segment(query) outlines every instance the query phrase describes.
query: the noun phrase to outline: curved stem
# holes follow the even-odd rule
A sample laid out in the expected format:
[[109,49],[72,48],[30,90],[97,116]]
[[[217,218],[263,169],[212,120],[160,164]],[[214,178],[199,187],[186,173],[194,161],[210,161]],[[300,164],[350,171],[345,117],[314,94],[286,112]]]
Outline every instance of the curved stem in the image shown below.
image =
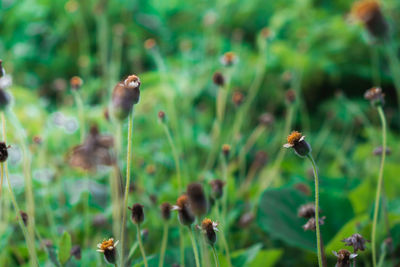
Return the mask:
[[212,249],[214,257],[214,259],[216,267],[219,267],[219,262],[218,257],[216,252],[215,247],[216,246],[212,245]]
[[179,192],[183,191],[182,190],[181,171],[178,153],[176,147],[175,143],[174,143],[169,129],[167,125],[163,121],[163,127],[168,140],[169,144],[171,147],[174,159],[176,171],[177,173],[178,184]]
[[371,244],[372,254],[373,266],[376,267],[377,254],[376,251],[376,232],[378,217],[380,201],[381,193],[382,189],[383,175],[384,166],[386,155],[386,127],[387,129],[385,116],[381,105],[377,107],[380,118],[382,126],[382,153],[379,172],[377,187],[376,192],[374,212],[373,216],[373,220],[371,236]]
[[166,249],[167,248],[168,232],[169,225],[168,222],[166,222],[164,223],[163,236],[161,246],[160,256],[159,261],[159,267],[163,267],[165,255]]
[[140,249],[143,259],[145,267],[149,267],[148,266],[147,260],[144,248],[142,241],[140,229],[140,225],[138,224],[136,224],[137,228],[137,237],[139,244]]
[[197,246],[195,241],[194,236],[192,232],[192,230],[189,225],[188,229],[189,231],[189,235],[192,243],[193,251],[195,257],[196,267],[200,267],[200,263],[199,258]]
[[320,234],[319,213],[319,181],[316,164],[311,154],[308,154],[307,157],[311,162],[313,169],[315,180],[315,211],[316,233],[317,243],[318,263],[320,267],[322,267],[323,266],[322,261],[322,254],[321,239]]
[[128,201],[129,188],[130,184],[131,168],[131,164],[132,156],[131,158],[132,142],[133,118],[133,111],[131,111],[128,118],[129,122],[128,123],[128,132],[127,143],[128,149],[127,147],[126,172],[126,180],[124,196],[123,213],[121,227],[121,261],[120,259],[121,265],[124,261],[125,234],[126,222],[126,217]]

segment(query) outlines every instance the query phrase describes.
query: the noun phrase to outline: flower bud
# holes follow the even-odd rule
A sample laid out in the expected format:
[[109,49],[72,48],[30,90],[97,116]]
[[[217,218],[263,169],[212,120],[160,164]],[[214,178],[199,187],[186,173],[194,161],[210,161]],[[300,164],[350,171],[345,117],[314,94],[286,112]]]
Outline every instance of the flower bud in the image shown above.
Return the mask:
[[160,121],[160,122],[164,123],[166,118],[165,112],[163,111],[159,111],[158,113],[158,117]]
[[70,85],[72,90],[78,90],[82,87],[83,83],[83,81],[79,76],[75,76],[70,79]]
[[288,143],[283,146],[286,148],[293,148],[297,155],[301,157],[305,157],[306,156],[311,152],[311,148],[309,144],[305,141],[305,136],[302,136],[301,132],[293,131],[287,138]]
[[366,99],[370,101],[373,106],[383,106],[384,104],[384,96],[386,96],[382,93],[382,89],[379,87],[373,87],[365,92],[364,97]]
[[381,11],[380,5],[378,1],[372,0],[362,0],[354,3],[352,7],[352,13],[354,17],[362,22],[368,31],[373,37],[378,38],[383,38],[387,37],[389,30],[388,24]]
[[346,246],[352,246],[354,250],[354,251],[356,254],[358,250],[364,251],[366,247],[365,248],[365,243],[368,242],[368,241],[363,238],[360,234],[357,233],[341,241],[344,242]]
[[219,179],[215,179],[215,180],[210,181],[212,196],[215,199],[220,199],[222,197],[223,193],[223,187],[225,186],[225,182]]
[[216,233],[214,232],[218,231],[217,225],[218,225],[217,223],[210,220],[210,219],[207,218],[203,220],[201,224],[201,229],[205,237],[206,242],[212,246],[215,244],[216,240]]
[[239,91],[235,91],[232,96],[232,102],[236,105],[234,106],[239,106],[243,103],[244,97],[243,93],[242,93]]
[[133,223],[135,224],[139,224],[143,222],[144,220],[144,216],[143,205],[137,203],[133,205],[132,208],[127,208],[131,210],[131,218]]
[[132,110],[134,104],[138,103],[140,95],[140,85],[141,83],[139,78],[135,75],[130,75],[124,80],[120,82],[114,87],[112,95],[112,104],[114,116],[118,119],[122,120],[126,118]]
[[118,241],[117,240],[114,244],[114,240],[115,239],[111,238],[107,240],[105,240],[97,245],[97,251],[104,254],[104,257],[106,261],[110,264],[115,264],[116,262],[116,258],[117,254],[116,251],[116,247],[118,243]]
[[174,206],[174,209],[178,211],[178,217],[181,224],[186,226],[190,226],[195,220],[194,214],[192,212],[189,208],[189,201],[188,196],[184,194],[185,195],[180,196],[177,200],[176,206]]
[[218,86],[223,87],[225,83],[225,79],[222,73],[220,72],[215,72],[213,75],[213,80],[214,84]]
[[161,217],[166,221],[168,221],[170,219],[171,215],[171,211],[172,207],[169,203],[165,202],[166,203],[162,203],[161,208]]
[[207,212],[208,206],[207,200],[204,192],[203,187],[200,183],[192,183],[187,186],[187,194],[189,201],[190,207],[192,211],[196,216],[200,216],[205,214]]
[[351,253],[347,250],[342,249],[337,252],[333,250],[333,254],[337,257],[337,262],[335,266],[336,267],[350,267],[350,260],[355,258],[356,256],[357,258],[357,254],[353,254]]
[[227,144],[223,144],[222,148],[222,152],[226,159],[227,158],[228,158],[230,153],[231,147],[231,146]]

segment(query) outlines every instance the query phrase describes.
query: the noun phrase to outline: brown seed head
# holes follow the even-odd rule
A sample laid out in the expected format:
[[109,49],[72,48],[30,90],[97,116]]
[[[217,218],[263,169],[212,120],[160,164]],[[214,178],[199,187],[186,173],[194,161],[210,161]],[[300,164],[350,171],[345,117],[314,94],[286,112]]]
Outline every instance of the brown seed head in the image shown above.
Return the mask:
[[161,209],[161,215],[164,220],[167,221],[170,219],[171,215],[171,211],[172,207],[170,203],[164,202],[163,204],[162,202]]
[[[314,217],[313,217],[309,219],[305,225],[303,225],[303,229],[306,231],[310,231],[308,230],[315,231],[316,229],[316,221]],[[319,225],[324,225],[325,219],[326,217],[324,216],[320,218],[319,219]]]
[[182,195],[177,199],[177,203],[176,203],[179,208],[181,209],[188,205],[189,204],[189,200],[187,195],[185,194],[183,195]]
[[302,205],[298,210],[298,216],[303,218],[307,218],[307,219],[315,217],[315,207],[314,203],[307,203],[309,204]]
[[191,211],[197,216],[199,216],[203,215],[207,212],[208,206],[207,200],[204,191],[202,184],[198,183],[194,182],[196,183],[192,183],[187,186],[187,194],[189,201]]
[[354,250],[354,251],[356,254],[358,250],[364,251],[366,247],[365,246],[366,242],[369,242],[363,238],[360,234],[357,233],[341,241],[344,242],[346,246],[352,246]]
[[72,90],[79,90],[81,87],[83,83],[83,80],[78,76],[73,76],[70,80],[70,85]]
[[213,77],[213,81],[215,85],[223,87],[225,83],[225,79],[222,73],[217,71],[217,72],[214,73],[212,79]]
[[135,75],[130,75],[124,80],[120,82],[114,87],[112,97],[112,103],[114,115],[120,120],[124,119],[128,116],[132,109],[134,105],[138,103],[140,96],[140,87],[141,83],[139,77]]
[[336,252],[337,251],[333,251],[333,253],[337,258],[337,262],[335,266],[336,267],[350,267],[350,260],[355,258],[357,255],[358,254],[353,254],[348,251],[348,250],[343,249]]
[[142,223],[144,220],[144,216],[143,205],[139,204],[140,203],[136,203],[131,207],[129,207],[127,208],[131,210],[131,218],[133,223],[138,224]]
[[384,96],[386,96],[382,93],[382,89],[379,87],[373,87],[365,92],[364,97],[366,99],[370,101],[372,105],[376,106],[383,105],[384,103]]
[[240,91],[235,91],[232,96],[232,101],[236,106],[240,106],[243,102],[244,98],[243,92],[242,94]]
[[372,0],[362,0],[354,3],[352,7],[352,11],[351,12],[354,17],[362,22],[365,26],[372,36],[379,38],[380,37],[386,37],[388,30],[388,25],[381,11],[380,5],[378,1]]

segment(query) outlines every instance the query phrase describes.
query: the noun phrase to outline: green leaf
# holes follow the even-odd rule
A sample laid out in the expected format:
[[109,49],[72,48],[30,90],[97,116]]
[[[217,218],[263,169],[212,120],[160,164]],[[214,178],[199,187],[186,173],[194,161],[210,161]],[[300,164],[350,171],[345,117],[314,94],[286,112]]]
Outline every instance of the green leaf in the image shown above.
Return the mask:
[[281,257],[283,253],[283,250],[279,249],[271,249],[269,250],[264,250],[260,251],[254,259],[255,260],[251,261],[249,265],[246,266],[250,267],[256,267],[260,266],[267,267],[273,267]]
[[65,231],[59,243],[59,262],[60,260],[61,264],[65,264],[69,259],[71,255],[70,253],[71,249],[71,237],[69,233]]
[[261,250],[262,246],[261,244],[256,244],[250,247],[250,248],[238,250],[232,253],[232,262],[233,266],[245,266],[255,258],[259,252]]

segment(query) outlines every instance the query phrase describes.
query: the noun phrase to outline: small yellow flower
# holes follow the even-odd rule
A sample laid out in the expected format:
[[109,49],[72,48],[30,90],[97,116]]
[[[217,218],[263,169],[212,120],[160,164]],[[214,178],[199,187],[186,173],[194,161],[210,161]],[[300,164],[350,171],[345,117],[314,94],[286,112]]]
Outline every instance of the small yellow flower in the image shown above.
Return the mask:
[[289,142],[283,146],[286,148],[290,148],[294,146],[297,143],[304,140],[305,136],[301,136],[303,135],[301,133],[297,131],[293,131],[287,138],[287,142]]
[[115,239],[111,238],[107,240],[102,241],[104,242],[98,244],[97,247],[98,248],[97,251],[103,253],[107,250],[113,250],[117,245],[119,241],[116,241],[114,244],[114,240]]

